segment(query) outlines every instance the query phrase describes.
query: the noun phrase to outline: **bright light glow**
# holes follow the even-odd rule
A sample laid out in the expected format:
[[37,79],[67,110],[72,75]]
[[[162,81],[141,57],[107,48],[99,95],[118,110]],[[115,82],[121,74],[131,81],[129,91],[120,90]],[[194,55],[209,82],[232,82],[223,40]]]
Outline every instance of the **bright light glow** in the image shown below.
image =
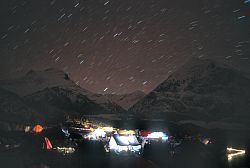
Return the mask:
[[117,148],[118,146],[118,152],[126,151],[127,153],[128,149],[128,146],[119,146],[118,144]]
[[116,153],[125,152],[129,152],[127,151],[134,152],[139,152],[139,154],[142,147],[139,143],[137,139],[134,135],[127,136],[113,135],[110,140],[109,145],[110,150],[116,152]]
[[148,138],[157,139],[162,138],[164,140],[168,140],[168,137],[165,133],[161,132],[154,132],[150,133],[147,137]]
[[138,145],[139,143],[137,139],[134,135],[131,135],[127,136],[117,136],[117,140],[120,141],[118,143],[122,145]]
[[135,152],[139,152],[141,150],[142,146],[140,145],[136,145],[138,146],[130,146],[131,149],[130,150]]
[[101,129],[97,128],[99,129],[95,129],[94,132],[91,133],[98,137],[105,137],[106,135],[105,131]]
[[68,137],[70,134],[68,130],[66,129],[61,128],[63,129],[61,129],[62,131],[65,135],[66,136]]
[[112,150],[114,150],[118,148],[117,146],[118,146],[114,138],[115,137],[111,137],[109,144],[109,148]]
[[114,130],[113,127],[102,127],[102,131],[103,130],[107,132],[112,132]]
[[208,145],[210,143],[209,139],[206,138],[202,140],[202,142],[204,145]]
[[26,126],[24,130],[25,132],[26,133],[30,131],[31,129],[31,127],[30,126]]
[[96,129],[92,132],[87,135],[87,138],[95,140],[97,140],[101,138],[104,138],[106,136],[106,132],[104,130],[97,128],[99,129]]
[[166,140],[167,141],[168,140],[168,136],[164,136],[163,138],[162,136],[162,140]]
[[234,149],[232,148],[227,148],[227,153],[228,151],[227,157],[228,155],[228,160],[231,160],[235,157],[240,156],[245,154],[245,150]]
[[122,135],[134,135],[135,133],[135,131],[133,130],[119,130],[118,133]]
[[39,125],[34,126],[33,131],[33,132],[38,133],[42,132],[44,128],[42,126],[38,124]]
[[125,136],[118,136],[117,138],[121,143],[125,145],[129,145],[129,142],[127,137]]

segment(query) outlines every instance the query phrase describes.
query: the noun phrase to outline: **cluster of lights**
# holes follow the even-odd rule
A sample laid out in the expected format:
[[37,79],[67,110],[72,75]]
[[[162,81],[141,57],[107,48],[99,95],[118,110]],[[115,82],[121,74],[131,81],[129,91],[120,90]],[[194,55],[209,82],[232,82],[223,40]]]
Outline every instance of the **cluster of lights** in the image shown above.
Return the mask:
[[133,135],[137,133],[133,130],[120,130],[119,129],[118,134],[123,135]]
[[75,152],[75,148],[71,147],[56,147],[56,150],[60,153],[66,154],[70,154]]
[[232,148],[227,148],[228,153],[229,152],[228,156],[228,160],[231,160],[235,157],[240,156],[245,154],[245,150],[234,149]]
[[106,132],[110,132],[114,131],[114,128],[112,127],[102,127],[101,129],[105,131]]

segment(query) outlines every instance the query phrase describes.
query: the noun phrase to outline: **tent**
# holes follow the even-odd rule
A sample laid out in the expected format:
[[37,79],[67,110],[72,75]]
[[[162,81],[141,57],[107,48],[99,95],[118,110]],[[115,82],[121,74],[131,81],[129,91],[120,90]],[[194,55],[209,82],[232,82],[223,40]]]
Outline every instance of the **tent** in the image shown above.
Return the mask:
[[150,131],[142,130],[139,132],[139,135],[142,137],[146,137],[150,134],[152,133]]
[[43,131],[43,127],[42,126],[38,124],[39,125],[35,125],[32,130],[34,131],[32,132],[39,133]]
[[118,154],[121,153],[128,153],[128,152],[137,154],[141,154],[142,147],[140,143],[138,141],[135,135],[122,135],[116,134],[112,136],[109,142],[109,148],[111,152],[114,152]]
[[45,146],[47,150],[49,150],[53,148],[51,143],[49,139],[46,137],[44,137],[45,143],[46,146]]

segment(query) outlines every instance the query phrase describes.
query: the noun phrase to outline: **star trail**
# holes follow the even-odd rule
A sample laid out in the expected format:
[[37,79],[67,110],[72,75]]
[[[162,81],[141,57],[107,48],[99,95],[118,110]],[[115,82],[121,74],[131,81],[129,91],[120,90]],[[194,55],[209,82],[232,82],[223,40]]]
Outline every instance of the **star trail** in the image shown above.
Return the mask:
[[39,70],[51,67],[61,69],[69,74],[76,83],[82,87],[98,93],[126,93],[138,90],[148,92],[165,79],[180,66],[190,58],[209,58],[221,61],[245,72],[250,73],[250,63],[249,59],[250,47],[250,4],[248,0],[243,1],[237,0],[226,1],[206,0],[202,1],[194,0],[188,1],[172,0],[42,0],[38,1],[26,0],[0,1],[0,17],[1,21],[0,32],[0,78],[7,78],[24,74],[31,69]]

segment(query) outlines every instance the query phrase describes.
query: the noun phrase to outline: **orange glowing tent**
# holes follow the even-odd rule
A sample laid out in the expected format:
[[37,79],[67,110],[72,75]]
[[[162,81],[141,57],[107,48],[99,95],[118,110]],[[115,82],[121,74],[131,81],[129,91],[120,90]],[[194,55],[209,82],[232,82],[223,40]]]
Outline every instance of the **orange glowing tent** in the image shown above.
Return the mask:
[[50,150],[54,147],[52,147],[52,143],[50,141],[47,137],[44,137],[45,142],[46,146],[47,151],[48,150]]
[[32,132],[39,133],[43,131],[43,127],[42,126],[38,124],[39,125],[35,125],[32,130],[34,131]]

